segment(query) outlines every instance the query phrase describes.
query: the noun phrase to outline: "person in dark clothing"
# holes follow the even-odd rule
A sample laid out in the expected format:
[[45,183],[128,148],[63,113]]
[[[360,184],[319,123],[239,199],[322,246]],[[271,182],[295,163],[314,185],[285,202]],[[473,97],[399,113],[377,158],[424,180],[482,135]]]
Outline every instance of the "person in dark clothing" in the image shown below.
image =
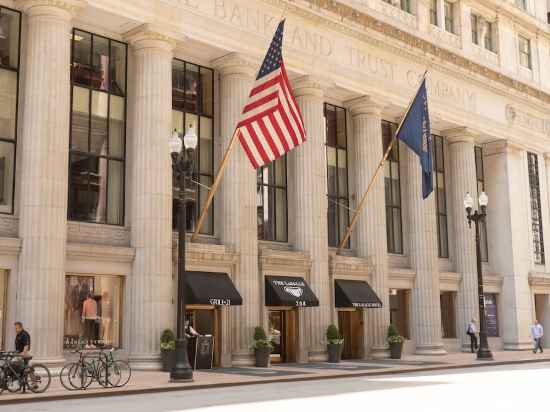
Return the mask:
[[15,351],[23,357],[27,357],[30,350],[31,340],[30,334],[24,329],[22,323],[18,321],[19,322],[15,322],[15,330],[16,334],[15,341]]

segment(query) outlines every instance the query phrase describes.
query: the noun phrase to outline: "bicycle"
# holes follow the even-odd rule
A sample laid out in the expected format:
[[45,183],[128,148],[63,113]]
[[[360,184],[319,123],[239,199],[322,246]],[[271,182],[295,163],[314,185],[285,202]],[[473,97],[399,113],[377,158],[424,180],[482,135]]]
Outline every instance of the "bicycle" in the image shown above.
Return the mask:
[[51,381],[51,374],[49,370],[45,365],[38,363],[30,364],[31,357],[24,357],[20,354],[15,352],[0,352],[0,360],[2,363],[0,366],[0,393],[6,390],[12,393],[22,391],[24,394],[28,388],[32,393],[43,393],[49,388]]
[[65,365],[61,371],[60,376],[60,381],[63,387],[68,390],[82,390],[88,388],[95,379],[102,387],[121,387],[127,384],[131,376],[131,371],[130,366],[126,362],[114,359],[113,354],[114,348],[106,349],[101,347],[98,354],[96,350],[89,354],[79,348],[72,353],[79,353],[79,360]]

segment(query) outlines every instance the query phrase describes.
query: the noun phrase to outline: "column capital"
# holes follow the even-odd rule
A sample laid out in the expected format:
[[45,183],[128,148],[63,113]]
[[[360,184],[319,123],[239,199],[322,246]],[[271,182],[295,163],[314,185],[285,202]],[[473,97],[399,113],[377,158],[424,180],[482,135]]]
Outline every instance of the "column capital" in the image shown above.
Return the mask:
[[134,50],[139,50],[149,48],[157,48],[172,52],[176,45],[177,41],[183,41],[187,38],[182,35],[178,35],[157,25],[149,23],[145,23],[129,31],[124,34],[124,39],[132,46]]
[[476,139],[480,137],[480,133],[472,129],[465,127],[457,127],[459,128],[447,129],[442,132],[443,136],[452,144],[453,143],[463,142],[470,143],[474,143]]
[[313,96],[323,98],[327,89],[334,85],[331,81],[325,78],[317,76],[308,75],[304,75],[292,81],[292,86],[295,97],[308,96]]
[[87,5],[87,0],[16,0],[15,6],[24,13],[32,17],[37,16],[52,16],[70,20],[74,17],[79,10]]
[[387,102],[385,100],[371,96],[364,96],[345,102],[345,106],[348,107],[352,114],[352,116],[365,115],[374,115],[381,116],[383,109],[387,106]]
[[234,75],[253,78],[256,74],[259,68],[258,61],[240,53],[232,52],[214,60],[211,62],[213,67],[220,72],[222,76]]

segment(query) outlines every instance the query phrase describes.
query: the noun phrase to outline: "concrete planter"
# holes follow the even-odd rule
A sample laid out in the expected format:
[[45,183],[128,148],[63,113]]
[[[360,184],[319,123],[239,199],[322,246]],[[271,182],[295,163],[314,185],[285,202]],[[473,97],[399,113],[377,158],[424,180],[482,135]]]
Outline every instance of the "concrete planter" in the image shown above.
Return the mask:
[[269,367],[270,365],[270,360],[271,348],[269,347],[261,347],[255,349],[255,366],[258,367]]
[[390,352],[390,358],[393,359],[401,359],[403,343],[401,342],[399,343],[391,343],[389,344]]
[[176,360],[176,352],[172,350],[173,351],[161,351],[162,369],[165,372],[170,372],[173,368],[175,364]]
[[329,363],[339,363],[341,360],[343,348],[343,344],[327,344],[328,360]]

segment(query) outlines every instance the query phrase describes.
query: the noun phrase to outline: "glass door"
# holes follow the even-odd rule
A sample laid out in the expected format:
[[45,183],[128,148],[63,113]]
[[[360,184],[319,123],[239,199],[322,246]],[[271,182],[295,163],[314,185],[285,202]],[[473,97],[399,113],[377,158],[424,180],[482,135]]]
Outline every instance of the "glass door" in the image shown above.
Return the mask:
[[284,362],[285,344],[285,339],[284,334],[285,330],[284,323],[284,311],[276,310],[270,310],[268,315],[269,329],[268,333],[272,340],[273,348],[271,355],[271,361],[274,363]]

